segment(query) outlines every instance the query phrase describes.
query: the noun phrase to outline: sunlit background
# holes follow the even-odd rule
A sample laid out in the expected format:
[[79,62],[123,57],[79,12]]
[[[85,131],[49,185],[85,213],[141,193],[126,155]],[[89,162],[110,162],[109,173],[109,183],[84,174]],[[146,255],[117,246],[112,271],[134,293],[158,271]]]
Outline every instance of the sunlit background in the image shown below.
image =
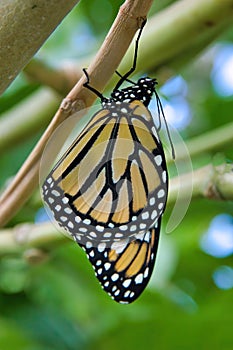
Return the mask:
[[[181,224],[171,234],[166,234],[164,229],[172,209],[169,205],[164,216],[164,222],[156,267],[148,287],[138,301],[131,305],[118,305],[102,291],[84,254],[72,241],[51,247],[44,251],[46,257],[42,263],[33,265],[28,263],[24,252],[13,255],[0,256],[0,350],[15,349],[35,350],[120,349],[199,349],[230,350],[233,346],[232,329],[233,315],[233,269],[232,264],[233,242],[233,202],[194,198]],[[187,64],[161,86],[158,91],[162,101],[167,121],[187,140],[232,122],[233,100],[233,29],[231,28],[202,53]],[[122,1],[96,1],[86,0],[70,13],[37,54],[37,57],[53,66],[58,67],[65,62],[80,60],[85,63],[86,57],[92,56],[99,47],[113,20]],[[0,183],[2,187],[13,176],[42,133],[45,126],[33,131],[30,137],[17,143],[17,147],[0,153],[1,161]],[[21,99],[27,98],[41,87],[29,81],[21,74],[0,99],[0,113],[7,112],[10,106],[16,106]],[[43,223],[49,219],[37,192],[22,211],[11,221],[10,226],[25,222]],[[216,152],[200,154],[192,159],[194,169],[216,161],[216,157],[231,163],[233,156],[232,147],[227,147]]]

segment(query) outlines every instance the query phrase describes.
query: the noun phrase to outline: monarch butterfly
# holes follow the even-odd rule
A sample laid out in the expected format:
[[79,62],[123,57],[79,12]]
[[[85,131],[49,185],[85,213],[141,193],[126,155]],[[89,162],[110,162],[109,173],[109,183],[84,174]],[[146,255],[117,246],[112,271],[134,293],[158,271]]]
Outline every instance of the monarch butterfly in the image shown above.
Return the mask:
[[[168,176],[163,148],[158,133],[160,127],[156,128],[147,106],[155,93],[158,110],[164,116],[161,103],[155,88],[156,80],[148,77],[141,78],[135,83],[128,79],[129,75],[136,69],[136,65],[139,40],[145,23],[141,26],[136,42],[133,65],[131,69],[123,76],[116,72],[120,78],[110,97],[106,98],[97,90],[90,85],[88,73],[83,69],[87,79],[84,86],[97,95],[101,99],[102,107],[93,117],[47,177],[42,187],[44,201],[48,205],[59,225],[69,232],[77,243],[84,249],[104,290],[116,301],[122,303],[129,303],[135,300],[145,288],[151,276],[157,252],[162,215],[166,204],[168,188]],[[131,86],[119,89],[125,81],[129,82]]]

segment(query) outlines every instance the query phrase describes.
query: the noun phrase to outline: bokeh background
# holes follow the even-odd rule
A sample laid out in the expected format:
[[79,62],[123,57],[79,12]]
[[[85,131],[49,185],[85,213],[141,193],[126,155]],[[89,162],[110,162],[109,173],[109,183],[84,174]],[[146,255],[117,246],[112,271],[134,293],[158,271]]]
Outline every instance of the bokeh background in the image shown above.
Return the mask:
[[[230,350],[233,346],[232,326],[233,320],[233,271],[232,262],[233,240],[233,201],[209,199],[195,194],[185,216],[176,229],[168,234],[165,229],[173,207],[169,204],[164,217],[158,257],[153,275],[147,288],[139,300],[131,305],[119,305],[110,299],[101,289],[83,251],[70,240],[64,237],[51,239],[38,249],[38,243],[28,249],[20,248],[14,252],[0,247],[0,350],[30,350],[125,349],[129,350],[144,349],[213,349]],[[176,68],[168,66],[147,70],[147,62],[142,73],[161,77],[159,90],[167,120],[179,133],[186,143],[200,135],[205,135],[208,140],[210,130],[216,130],[216,137],[223,138],[222,147],[197,154],[192,159],[193,168],[197,169],[210,164],[232,163],[233,155],[232,144],[224,144],[224,137],[218,131],[227,124],[233,135],[233,27],[229,27],[207,47],[191,58],[176,60]],[[105,0],[97,1],[86,0],[81,2],[63,21],[36,55],[36,59],[54,68],[81,62],[86,67],[103,40],[117,13],[122,1]],[[39,122],[32,126],[21,125],[24,131],[14,137],[7,143],[0,144],[0,184],[3,189],[17,171],[43,132],[59,103],[59,97],[54,98],[47,112],[39,116]],[[0,98],[0,126],[7,122],[9,115],[17,113],[17,108],[26,108],[48,88],[30,79],[23,71]],[[38,189],[33,196],[0,234],[12,234],[13,228],[21,224],[37,225],[37,234],[48,219]],[[173,1],[155,1],[150,16],[170,5]]]

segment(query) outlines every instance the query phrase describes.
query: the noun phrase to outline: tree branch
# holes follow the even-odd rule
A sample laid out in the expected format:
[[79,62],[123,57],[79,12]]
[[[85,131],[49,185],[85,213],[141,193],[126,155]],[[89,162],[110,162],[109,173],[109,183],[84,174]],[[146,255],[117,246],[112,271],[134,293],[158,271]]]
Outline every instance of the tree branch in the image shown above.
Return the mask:
[[[233,11],[233,0],[226,0],[222,1],[216,0],[181,0],[174,3],[170,6],[161,11],[150,20],[150,25],[146,33],[141,46],[140,59],[137,67],[139,71],[143,71],[145,62],[148,70],[152,70],[158,67],[163,66],[170,62],[171,57],[181,59],[183,55],[186,55],[193,46],[197,47],[199,45],[203,48],[203,40],[207,46],[213,38],[212,33],[216,35],[225,29],[232,25]],[[119,69],[123,71],[127,68],[131,53],[129,50]]]
[[26,223],[28,224],[20,224],[13,228],[9,229],[4,229],[0,231],[0,256],[15,253],[19,253],[30,248],[44,248],[48,249],[50,245],[55,246],[53,244],[67,241],[66,236],[62,234],[56,229],[55,225],[49,223],[37,224]]
[[[74,112],[90,105],[94,101],[94,96],[82,88],[83,78],[71,91],[61,105],[52,122],[37,146],[21,169],[13,182],[5,192],[2,197],[0,203],[1,216],[0,219],[0,225],[5,224],[24,203],[38,183],[38,176],[39,162],[44,146],[54,130],[61,122]],[[107,81],[117,66],[135,32],[138,27],[138,18],[145,17],[150,5],[150,1],[138,5],[138,2],[126,1],[122,7],[116,20],[112,28],[89,71],[92,83],[96,88],[102,90]],[[192,7],[190,0],[185,0],[186,5],[182,8],[183,0],[173,5],[171,9],[165,9],[157,18],[155,24],[158,31],[156,42],[166,45],[172,40],[183,41],[178,37],[174,38],[174,35],[183,35],[185,26],[174,27],[174,34],[170,24],[182,19],[189,18],[188,29],[192,32],[199,29],[198,33],[202,32],[197,26],[197,21],[195,16],[190,16],[189,10],[194,14],[196,10],[200,27],[211,22],[215,26],[221,19],[226,24],[232,14],[232,10],[230,10],[233,0],[228,0],[224,2],[220,2],[215,0],[208,0],[201,6],[197,0]],[[165,36],[159,35],[160,25],[164,30],[164,23],[165,17],[169,19],[168,12],[171,14],[171,20],[166,27],[170,29]],[[200,141],[193,146],[191,142],[191,152],[200,152]],[[146,50],[142,50],[142,59],[145,63],[145,54]],[[160,46],[155,49],[162,53],[162,60],[164,54]],[[187,48],[186,44],[181,44],[180,49]],[[151,32],[149,32],[147,40],[151,40]],[[152,55],[154,61],[159,55]],[[206,138],[202,145],[205,149]],[[206,22],[207,18],[212,20]],[[178,54],[179,50],[173,53]],[[184,16],[179,18],[178,15]],[[201,7],[204,6],[204,11]],[[151,45],[146,46],[151,48]],[[219,137],[214,139],[219,140]],[[188,1],[190,6],[187,5]]]
[[[185,174],[175,178],[171,179],[170,184],[170,188],[168,200],[168,204],[174,203],[177,197],[178,190],[181,196],[179,198],[186,199],[186,193],[189,193],[189,189],[186,188],[186,184],[190,184],[190,176],[192,176],[193,184],[192,199],[199,198],[207,198],[213,200],[233,200],[233,164],[223,164],[219,166],[214,166],[211,164],[203,167],[196,170],[191,174]],[[182,183],[182,187],[178,188],[180,183]]]
[[32,95],[25,99],[19,104],[5,113],[1,115],[0,122],[0,129],[1,133],[0,142],[0,153],[4,152],[4,151],[16,146],[16,144],[46,126],[54,113],[58,107],[60,101],[58,97],[51,89],[47,88],[41,88]]
[[78,0],[50,0],[49,5],[47,0],[39,0],[38,5],[30,0],[6,0],[0,2],[0,40],[1,44],[0,49],[0,78],[0,95],[7,87],[13,81],[20,71],[28,62],[71,9],[77,4]]
[[[202,1],[204,0],[182,0],[174,3],[165,9],[151,17],[147,24],[140,47],[141,47],[138,59],[136,72],[143,71],[155,71],[160,84],[173,73],[173,69],[181,66],[188,62],[192,59],[228,28],[232,25],[233,14],[232,10],[233,0],[222,1],[214,0]],[[65,93],[69,87],[73,86],[75,76],[78,79],[81,75],[80,69],[83,65],[82,61],[66,68],[65,66],[60,69],[54,70],[37,60],[33,60],[24,69],[26,75],[36,81],[51,87],[60,93]],[[125,72],[131,64],[134,47],[132,44],[120,65],[119,70]],[[108,87],[111,88],[115,83],[117,78],[115,75]],[[90,62],[91,58],[87,57],[85,62]],[[163,73],[166,66],[166,74]]]
[[[157,74],[159,78],[160,83],[169,77],[173,72],[173,68],[180,66],[191,59],[212,41],[231,24],[233,15],[229,7],[233,0],[221,2],[213,0],[207,1],[201,5],[199,1],[185,0],[185,7],[182,0],[173,4],[159,13],[150,18],[143,34],[143,39],[140,45],[142,49],[138,58],[138,66],[137,70],[149,71],[150,70],[158,70]],[[82,61],[77,62],[76,65],[65,65],[59,69],[52,68],[37,59],[34,59],[23,69],[30,78],[40,83],[49,86],[61,94],[67,93],[82,74],[80,67],[84,66]],[[123,59],[121,66],[123,72],[129,67],[132,61],[133,46]],[[11,127],[8,128],[6,122],[5,139],[14,141]],[[171,40],[175,40],[179,43],[187,43],[179,46],[175,45],[176,51],[170,50]],[[178,29],[174,26],[174,22],[182,23],[186,23],[186,18],[189,18],[189,25],[180,25]],[[40,97],[42,115],[45,105],[49,102]],[[19,131],[26,127],[21,125],[25,122],[23,117],[20,124],[19,117],[17,125]],[[148,57],[153,57],[153,67],[147,57],[144,57],[146,51]],[[164,52],[168,52],[165,63],[163,62]],[[205,11],[199,11],[199,6],[204,6]],[[25,113],[27,114],[27,106],[25,103],[24,108]],[[86,58],[84,62],[89,62],[91,58]],[[198,22],[196,16],[192,15],[197,12],[198,14]],[[108,87],[113,86],[114,78]],[[206,26],[205,30],[199,30],[204,26]],[[157,39],[151,42],[152,37]],[[35,119],[31,117],[31,123]],[[196,35],[191,35],[194,31]],[[0,149],[2,143],[0,139]],[[163,35],[160,34],[163,30]],[[18,113],[16,108],[16,114]],[[21,133],[22,136],[26,136]]]

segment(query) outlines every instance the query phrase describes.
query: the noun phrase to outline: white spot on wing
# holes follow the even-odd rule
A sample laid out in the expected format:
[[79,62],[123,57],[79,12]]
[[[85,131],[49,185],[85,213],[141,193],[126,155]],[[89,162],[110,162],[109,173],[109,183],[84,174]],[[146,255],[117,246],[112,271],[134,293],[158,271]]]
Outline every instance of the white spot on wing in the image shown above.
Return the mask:
[[150,239],[150,232],[148,231],[145,236],[144,238],[144,242],[145,241],[149,243]]
[[157,165],[160,166],[162,162],[162,158],[161,155],[158,155],[154,158]]
[[111,276],[112,281],[114,281],[118,280],[119,276],[119,274],[115,273]]
[[119,229],[122,231],[126,231],[128,229],[128,225],[122,225],[118,227],[120,228]]
[[87,232],[87,228],[83,227],[82,227],[78,229],[80,230],[79,231],[84,233]]
[[107,232],[102,236],[105,238],[110,238],[112,234],[113,233]]
[[72,228],[73,229],[74,228],[74,224],[70,221],[68,223],[68,227]]
[[158,214],[156,210],[153,210],[152,214],[151,215],[151,219],[154,220],[157,216]]
[[145,229],[146,228],[146,224],[142,223],[140,223],[139,227],[140,225],[140,229]]
[[70,207],[66,207],[64,210],[67,214],[71,214],[73,212],[71,208]]
[[54,196],[59,197],[60,195],[61,194],[57,191],[55,190],[51,190],[53,191],[51,192]]
[[120,233],[116,233],[115,236],[116,238],[120,238],[124,235]]
[[157,193],[157,197],[160,198],[164,197],[165,193],[164,189],[163,189],[159,190],[159,192]]
[[112,265],[108,262],[107,261],[104,265],[105,269],[108,270],[111,266]]
[[136,225],[132,225],[130,228],[130,230],[131,232],[136,231],[137,227]]
[[158,208],[161,209],[163,208],[164,204],[165,203],[159,203]]
[[128,290],[124,293],[124,297],[126,297],[126,299],[129,295],[131,291],[129,290]]
[[150,199],[149,203],[151,206],[155,204],[155,198],[153,197],[151,198]]
[[86,248],[88,249],[92,248],[92,243],[89,241],[87,241],[86,244]]
[[142,283],[143,279],[143,275],[141,272],[137,277],[136,275],[135,282],[137,284],[138,284]]
[[128,288],[131,283],[132,280],[131,279],[127,279],[121,284],[126,288]]
[[149,273],[149,268],[147,267],[144,272],[144,278],[147,278]]
[[93,249],[89,254],[90,257],[94,257],[95,254]]
[[165,184],[167,180],[167,174],[165,170],[164,170],[162,174],[162,179]]
[[113,242],[112,247],[111,245],[111,249],[116,251],[117,254],[120,254],[125,248],[128,243],[128,242],[127,238],[126,240],[122,240],[118,242]]
[[75,219],[76,222],[79,223],[81,222],[81,218],[78,216],[76,216]]
[[103,242],[98,245],[98,250],[99,252],[103,252],[104,251],[106,247],[106,243]]
[[96,238],[97,236],[95,232],[91,231],[89,234],[91,237]]
[[122,108],[121,111],[123,113],[127,113],[127,109],[126,108]]
[[96,228],[97,231],[102,232],[104,231],[104,227],[100,225],[97,225]]
[[142,215],[142,219],[145,220],[149,218],[149,214],[148,211],[144,212]]

